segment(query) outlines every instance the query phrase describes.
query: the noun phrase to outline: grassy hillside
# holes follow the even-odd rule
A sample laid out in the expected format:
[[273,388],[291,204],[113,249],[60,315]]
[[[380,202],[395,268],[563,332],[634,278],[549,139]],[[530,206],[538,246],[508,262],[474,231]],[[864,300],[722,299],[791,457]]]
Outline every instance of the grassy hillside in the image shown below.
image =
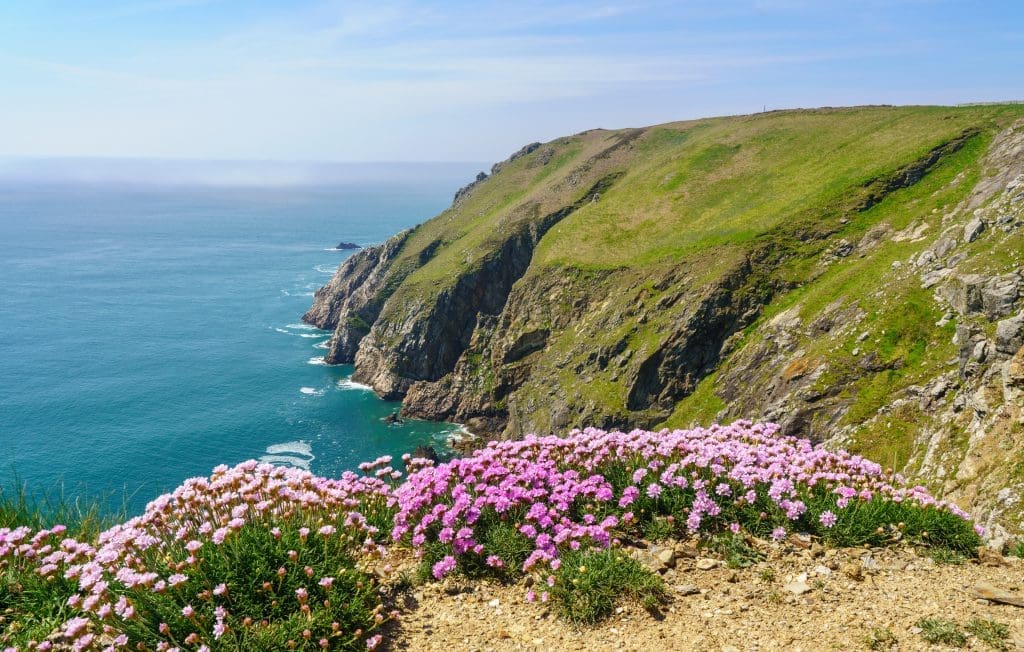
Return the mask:
[[[394,258],[378,264],[384,281],[372,311],[357,301],[345,308],[361,327],[355,374],[385,396],[403,398],[408,415],[464,421],[477,431],[509,437],[576,426],[631,427],[680,426],[731,418],[769,418],[781,422],[786,432],[844,445],[931,480],[933,488],[977,503],[1010,481],[994,478],[979,441],[999,435],[1011,457],[1023,435],[1013,406],[1015,379],[999,389],[997,376],[1010,374],[1016,324],[999,325],[1020,312],[1023,203],[1011,191],[1024,168],[1024,104],[958,107],[867,107],[786,111],[673,123],[640,129],[594,130],[525,148],[459,193],[451,208],[408,233]],[[982,223],[970,238],[964,232],[972,220]]]

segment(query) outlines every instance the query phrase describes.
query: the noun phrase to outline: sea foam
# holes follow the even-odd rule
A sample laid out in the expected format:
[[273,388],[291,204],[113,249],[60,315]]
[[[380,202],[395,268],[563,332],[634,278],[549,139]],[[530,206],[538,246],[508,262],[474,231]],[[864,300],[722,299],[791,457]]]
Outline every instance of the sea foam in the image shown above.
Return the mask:
[[340,379],[337,383],[337,387],[343,389],[363,391],[374,391],[371,386],[356,382],[349,378]]

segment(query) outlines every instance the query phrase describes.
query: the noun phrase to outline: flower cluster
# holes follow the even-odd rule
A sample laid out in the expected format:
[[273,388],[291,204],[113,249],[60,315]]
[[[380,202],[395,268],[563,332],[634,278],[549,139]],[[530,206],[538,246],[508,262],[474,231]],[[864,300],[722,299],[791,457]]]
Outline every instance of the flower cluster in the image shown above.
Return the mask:
[[[189,649],[204,650],[217,643],[243,647],[284,645],[292,649],[349,648],[357,642],[373,648],[380,639],[367,635],[388,617],[374,592],[372,578],[356,566],[356,560],[385,554],[385,548],[377,543],[378,525],[389,522],[390,484],[379,477],[347,473],[337,480],[316,477],[308,472],[249,461],[232,468],[219,466],[209,478],[190,479],[173,492],[151,502],[142,515],[101,533],[95,552],[85,561],[68,567],[64,576],[77,581],[79,590],[68,602],[85,615],[66,622],[62,634],[77,649],[90,649],[101,632],[112,650],[142,645],[156,650]],[[354,608],[366,606],[364,619]],[[390,467],[382,475],[390,478]]]
[[[419,553],[435,559],[431,570],[438,579],[463,564],[471,568],[517,566],[524,571],[558,567],[560,552],[586,546],[606,548],[620,532],[639,527],[662,515],[692,534],[744,528],[780,540],[792,529],[815,531],[832,529],[857,505],[879,501],[941,511],[961,522],[968,517],[954,505],[935,500],[922,486],[907,486],[899,475],[887,475],[878,464],[843,451],[831,452],[802,439],[778,435],[778,425],[740,421],[728,426],[656,432],[637,430],[627,433],[589,429],[571,432],[566,438],[529,436],[519,441],[493,442],[471,456],[419,470],[394,491],[399,504],[391,535],[396,541],[407,540]],[[526,555],[508,557],[507,550],[524,550],[523,546],[508,545],[509,531],[525,545]]]
[[67,528],[61,524],[51,528],[34,531],[27,527],[9,528],[0,528],[0,572],[9,569],[15,572],[30,572],[44,580],[52,580],[61,575],[65,567],[88,559],[94,552],[93,548],[87,544],[63,536]]
[[[470,456],[441,463],[405,456],[406,480],[384,456],[334,480],[252,461],[216,468],[209,478],[195,478],[149,504],[143,514],[102,532],[94,543],[70,539],[62,526],[36,531],[24,527],[0,529],[0,576],[46,588],[25,594],[59,596],[54,616],[63,620],[62,640],[76,650],[324,649],[373,649],[383,641],[378,627],[398,614],[385,612],[370,565],[387,553],[382,536],[412,545],[427,572],[438,580],[455,571],[511,575],[530,571],[540,578],[527,597],[568,601],[555,580],[566,572],[585,573],[583,560],[610,548],[623,536],[703,535],[726,532],[783,540],[793,531],[810,532],[844,546],[904,537],[965,550],[978,542],[964,512],[861,457],[778,434],[778,426],[740,421],[728,426],[657,432],[572,431],[567,437],[536,437],[491,443]],[[23,638],[24,650],[53,650],[52,641]]]

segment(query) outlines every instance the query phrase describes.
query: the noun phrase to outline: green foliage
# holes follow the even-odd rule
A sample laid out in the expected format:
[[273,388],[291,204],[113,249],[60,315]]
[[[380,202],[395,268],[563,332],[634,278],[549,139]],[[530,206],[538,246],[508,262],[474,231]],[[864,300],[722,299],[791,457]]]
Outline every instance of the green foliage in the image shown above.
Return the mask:
[[967,623],[966,630],[985,643],[994,649],[1002,651],[1010,649],[1009,644],[1010,631],[1008,625],[990,620],[975,618]]
[[[39,576],[34,563],[7,563],[0,561],[0,647],[24,648],[30,640],[41,641],[78,612],[67,605],[67,601],[76,591],[77,583],[64,578],[61,570],[46,578]],[[62,536],[68,536],[83,540],[93,539],[98,533],[121,518],[118,513],[114,513],[101,501],[76,500],[71,502],[60,492],[54,494],[30,495],[24,485],[16,484],[13,490],[0,491],[0,528],[30,527],[33,531],[64,524],[68,528],[64,535],[50,538],[50,545],[57,546]]]
[[1020,558],[1024,558],[1024,541],[1018,541],[1008,549],[1008,555],[1013,556]]
[[922,629],[921,635],[924,640],[929,643],[946,645],[954,647],[962,647],[966,644],[967,640],[964,634],[954,622],[941,618],[926,618],[917,622],[917,626]]
[[[831,509],[837,516],[837,522],[833,527],[827,528],[804,519],[807,529],[822,537],[827,542],[838,547],[859,546],[864,544],[877,545],[886,545],[901,539],[912,541],[929,548],[936,548],[962,555],[972,556],[980,541],[971,523],[947,511],[931,507],[923,508],[876,498],[867,502],[853,501],[844,509]],[[816,500],[817,505],[809,505],[808,514],[821,513],[828,506]]]
[[25,485],[16,482],[10,490],[0,489],[0,528],[30,527],[35,530],[51,527],[58,524],[67,527],[67,535],[82,540],[90,540],[111,525],[123,521],[125,517],[127,500],[123,500],[121,509],[111,510],[112,501],[96,499],[68,499],[61,488],[51,492],[30,495]]
[[764,554],[748,545],[743,536],[730,533],[723,533],[711,537],[706,545],[724,557],[729,568],[746,568],[765,560]]
[[353,313],[346,319],[346,325],[351,329],[356,331],[367,332],[370,330],[371,326],[358,314]]
[[962,565],[967,558],[959,551],[941,547],[935,547],[924,550],[928,557],[933,560],[936,564],[945,565]]
[[41,578],[35,571],[34,564],[27,567],[13,565],[4,567],[0,564],[0,648],[12,647],[18,649],[24,648],[31,640],[42,641],[77,612],[67,605],[67,600],[76,592],[77,583],[59,576],[48,579]]
[[[352,543],[343,536],[302,536],[297,520],[282,521],[279,537],[265,524],[247,524],[220,545],[204,545],[197,554],[200,562],[189,568],[190,576],[183,585],[155,593],[148,587],[114,589],[134,603],[138,617],[125,622],[124,627],[130,640],[152,647],[166,638],[158,633],[162,623],[166,623],[174,640],[185,641],[191,634],[211,646],[215,640],[223,649],[279,649],[320,650],[320,639],[326,640],[332,649],[366,649],[365,637],[386,619],[373,576],[357,568],[351,552]],[[170,554],[144,552],[148,566],[167,577],[178,569]],[[215,631],[217,605],[229,608],[225,631],[218,639]],[[334,580],[328,588],[320,584],[322,577]],[[182,611],[188,606],[195,611],[188,617]]]
[[554,575],[555,581],[549,592],[559,613],[569,621],[579,624],[594,624],[610,615],[621,599],[637,600],[648,610],[656,609],[666,598],[667,594],[662,579],[638,562],[616,549],[570,551],[563,557],[561,565]]
[[643,536],[647,539],[653,541],[659,541],[667,539],[672,536],[675,530],[674,521],[667,518],[659,517],[645,521],[642,527]]

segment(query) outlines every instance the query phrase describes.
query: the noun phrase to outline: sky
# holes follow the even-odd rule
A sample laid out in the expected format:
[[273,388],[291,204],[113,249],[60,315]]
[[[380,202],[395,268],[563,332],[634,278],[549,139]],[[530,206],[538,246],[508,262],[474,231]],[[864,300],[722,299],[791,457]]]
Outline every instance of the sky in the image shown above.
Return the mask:
[[615,128],[768,109],[865,104],[935,104],[1024,99],[1024,2],[916,0],[691,2],[545,1],[356,2],[319,0],[36,0],[0,3],[0,158],[99,157],[223,160],[318,161],[498,161],[528,142],[546,140],[596,127]]

